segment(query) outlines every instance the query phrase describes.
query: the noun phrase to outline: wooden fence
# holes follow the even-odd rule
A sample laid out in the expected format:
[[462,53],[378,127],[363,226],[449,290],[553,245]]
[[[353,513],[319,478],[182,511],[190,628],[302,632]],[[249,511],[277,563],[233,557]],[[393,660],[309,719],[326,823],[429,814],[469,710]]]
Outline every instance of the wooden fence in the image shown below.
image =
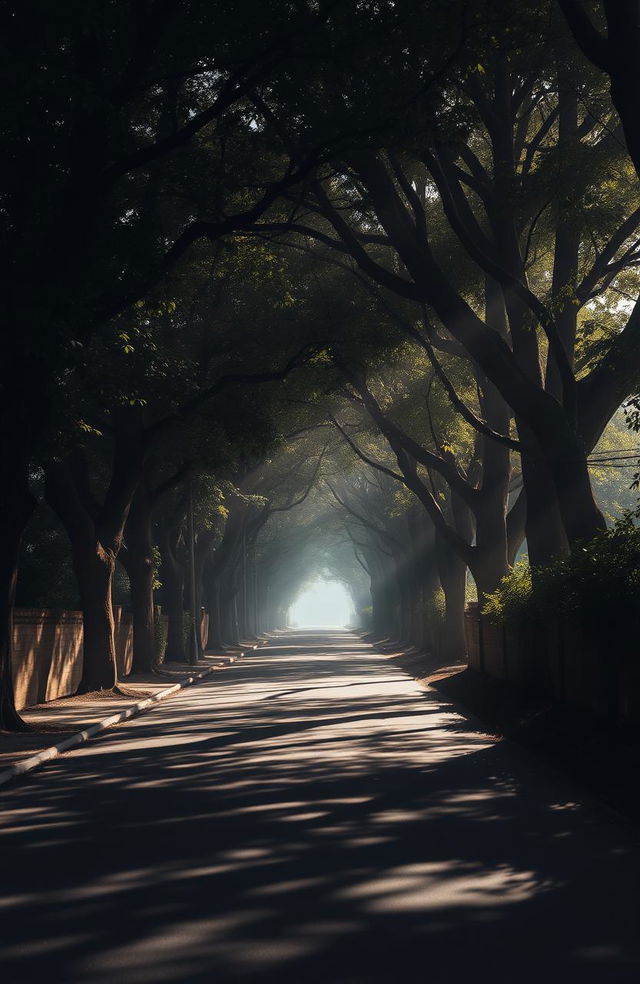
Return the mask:
[[[58,611],[46,609],[18,609],[14,611],[13,628],[13,669],[16,705],[20,709],[33,704],[74,694],[81,679],[83,651],[83,628],[82,613],[78,611]],[[119,677],[127,676],[131,671],[133,644],[132,617],[119,608],[114,608],[116,651]]]
[[586,627],[583,621],[576,618],[551,619],[546,622],[527,620],[511,623],[496,623],[481,615],[477,603],[470,603],[465,613],[465,629],[468,663],[473,670],[511,682],[518,687],[548,694],[560,700],[621,722],[637,722],[640,718],[640,617],[634,612],[613,627]]

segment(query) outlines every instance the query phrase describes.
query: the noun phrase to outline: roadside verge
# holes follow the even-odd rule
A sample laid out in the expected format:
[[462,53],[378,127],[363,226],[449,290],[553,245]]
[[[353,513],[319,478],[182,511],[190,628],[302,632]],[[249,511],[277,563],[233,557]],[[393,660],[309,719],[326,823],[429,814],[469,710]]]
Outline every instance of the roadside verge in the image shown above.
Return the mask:
[[[145,712],[161,701],[198,682],[211,675],[219,668],[219,664],[214,664],[198,672],[186,676],[170,686],[130,705],[114,714],[109,715],[26,758],[20,760],[0,771],[0,787],[19,777],[31,772],[47,762],[56,758],[65,752],[74,749],[110,728]],[[228,655],[231,663],[244,655],[246,650],[241,650]],[[250,647],[255,650],[262,642]]]

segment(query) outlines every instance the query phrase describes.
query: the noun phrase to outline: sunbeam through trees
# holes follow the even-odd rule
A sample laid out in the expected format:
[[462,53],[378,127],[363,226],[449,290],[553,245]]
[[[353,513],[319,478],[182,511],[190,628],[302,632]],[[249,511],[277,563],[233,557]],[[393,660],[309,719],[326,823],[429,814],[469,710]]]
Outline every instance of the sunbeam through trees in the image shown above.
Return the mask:
[[0,376],[0,755],[50,747],[45,735],[85,719],[92,702],[155,700],[165,684],[227,669],[253,651],[315,628],[344,630],[345,646],[366,644],[476,713],[490,734],[515,737],[621,808],[640,811],[628,766],[639,750],[640,696],[640,228],[639,5],[630,0],[225,0],[7,0],[0,9],[3,64],[1,230],[4,344]]

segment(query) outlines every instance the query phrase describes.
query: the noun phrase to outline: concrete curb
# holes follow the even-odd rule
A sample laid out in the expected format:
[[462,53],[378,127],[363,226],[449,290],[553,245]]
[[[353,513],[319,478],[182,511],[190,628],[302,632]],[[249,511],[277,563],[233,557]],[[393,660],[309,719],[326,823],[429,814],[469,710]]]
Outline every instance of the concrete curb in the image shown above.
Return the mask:
[[[111,727],[143,713],[162,700],[211,675],[216,667],[211,666],[198,673],[185,677],[177,683],[114,714],[98,721],[94,724],[39,752],[14,764],[0,773],[0,786],[4,785],[15,778],[30,772],[47,762],[56,758],[64,752],[79,746]],[[244,650],[230,657],[232,662],[245,655]],[[259,644],[251,648],[257,649]]]

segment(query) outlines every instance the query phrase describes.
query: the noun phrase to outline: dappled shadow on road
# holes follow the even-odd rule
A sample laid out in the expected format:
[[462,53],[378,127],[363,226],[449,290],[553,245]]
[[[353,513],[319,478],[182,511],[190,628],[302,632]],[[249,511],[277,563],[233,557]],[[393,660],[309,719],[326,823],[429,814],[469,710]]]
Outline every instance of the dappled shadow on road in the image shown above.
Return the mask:
[[204,683],[131,725],[83,748],[4,793],[1,914],[4,980],[63,982],[211,982],[251,979],[257,982],[375,982],[427,980],[440,984],[466,980],[624,982],[637,980],[638,865],[634,837],[608,815],[573,802],[564,788],[519,762],[508,749],[475,729],[438,696],[423,693],[400,671],[350,635],[326,634],[311,640],[300,634],[279,639],[211,683]]

